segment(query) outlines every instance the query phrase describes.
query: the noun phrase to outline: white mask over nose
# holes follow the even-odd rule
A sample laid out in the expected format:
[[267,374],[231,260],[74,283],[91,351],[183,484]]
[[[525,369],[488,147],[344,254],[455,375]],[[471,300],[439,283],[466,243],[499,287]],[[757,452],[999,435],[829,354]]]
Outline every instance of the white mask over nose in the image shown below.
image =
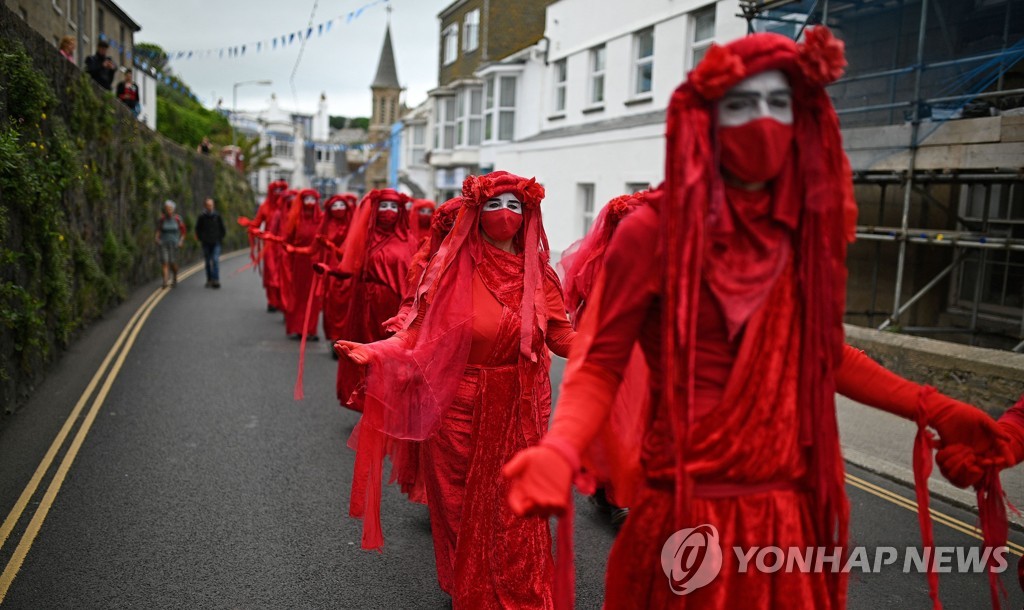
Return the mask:
[[793,113],[791,89],[785,75],[779,70],[768,70],[754,75],[740,82],[730,89],[717,103],[718,123],[719,127],[734,127],[762,118],[772,118],[784,125],[791,125],[793,121]]
[[483,209],[484,213],[506,209],[520,215],[523,213],[522,204],[518,199],[516,195],[510,192],[505,192],[488,199],[484,204]]

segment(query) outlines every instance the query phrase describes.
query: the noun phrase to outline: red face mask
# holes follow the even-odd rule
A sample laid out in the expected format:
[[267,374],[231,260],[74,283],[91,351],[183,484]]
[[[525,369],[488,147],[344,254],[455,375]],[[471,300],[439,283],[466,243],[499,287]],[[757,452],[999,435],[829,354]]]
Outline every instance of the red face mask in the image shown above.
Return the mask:
[[419,225],[420,229],[426,230],[430,228],[432,216],[428,215],[419,215]]
[[381,228],[388,229],[394,227],[398,219],[398,211],[389,210],[387,211],[377,211],[376,225]]
[[480,222],[483,230],[493,241],[505,241],[510,239],[516,235],[523,223],[523,215],[507,209],[501,209],[482,213]]
[[332,207],[330,210],[332,217],[336,219],[341,219],[345,217],[347,211],[345,207],[337,208]]
[[778,176],[790,154],[793,137],[792,125],[783,124],[772,118],[760,118],[738,126],[719,128],[718,132],[721,152],[721,164],[732,176],[744,182],[751,183],[766,182]]

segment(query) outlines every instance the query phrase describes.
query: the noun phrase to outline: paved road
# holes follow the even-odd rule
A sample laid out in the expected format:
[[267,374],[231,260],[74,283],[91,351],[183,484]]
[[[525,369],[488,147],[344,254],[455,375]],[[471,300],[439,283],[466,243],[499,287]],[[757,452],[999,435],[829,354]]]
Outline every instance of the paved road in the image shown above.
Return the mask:
[[[224,289],[207,291],[195,275],[164,295],[138,333],[92,423],[87,417],[95,402],[87,402],[33,493],[0,552],[0,568],[24,551],[24,561],[5,597],[3,608],[446,608],[449,604],[436,585],[426,510],[405,501],[392,486],[384,492],[385,554],[359,550],[359,523],[345,516],[353,454],[344,444],[357,416],[336,406],[333,387],[335,365],[324,344],[312,344],[307,360],[306,401],[294,402],[291,397],[298,343],[286,338],[280,316],[265,313],[258,278],[249,274],[231,276],[243,260],[224,261]],[[96,370],[137,308],[151,295],[152,285],[87,332],[39,390],[31,404],[0,433],[0,516],[11,511]],[[910,499],[911,490],[852,467],[856,485],[847,485],[854,511],[853,538],[858,545],[904,547],[918,542],[916,515],[872,485]],[[604,562],[614,534],[597,511],[584,501],[578,504],[577,536],[578,608],[600,608]],[[850,608],[925,607],[928,594],[923,576],[891,571],[851,578]],[[979,608],[989,604],[985,577],[945,574],[942,579],[943,598],[948,608]],[[975,545],[977,541],[952,528],[936,524],[939,545]],[[1013,608],[1024,602],[1014,575],[1004,577]],[[935,509],[971,524],[973,515],[937,501]],[[88,431],[76,452],[73,437],[82,430]],[[75,457],[64,473],[57,466],[71,456]],[[43,495],[62,481],[51,499]],[[38,536],[27,546],[37,524]]]

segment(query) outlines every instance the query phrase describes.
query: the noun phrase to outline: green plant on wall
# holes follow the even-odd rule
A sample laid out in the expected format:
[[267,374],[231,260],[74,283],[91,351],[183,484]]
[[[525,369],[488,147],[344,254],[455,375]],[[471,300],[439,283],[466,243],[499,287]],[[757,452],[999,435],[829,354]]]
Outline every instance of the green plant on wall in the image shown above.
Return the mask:
[[[9,413],[39,377],[45,366],[72,340],[78,330],[125,298],[132,288],[159,275],[153,239],[154,222],[164,199],[175,199],[184,217],[193,218],[205,197],[214,194],[225,217],[251,213],[253,195],[242,175],[225,165],[182,148],[141,126],[111,95],[98,89],[87,75],[73,71],[40,39],[33,48],[46,50],[34,57],[19,40],[6,36],[0,39],[0,407]],[[241,246],[245,241],[244,232],[230,228],[227,247]],[[184,256],[193,258],[199,249],[190,238]]]

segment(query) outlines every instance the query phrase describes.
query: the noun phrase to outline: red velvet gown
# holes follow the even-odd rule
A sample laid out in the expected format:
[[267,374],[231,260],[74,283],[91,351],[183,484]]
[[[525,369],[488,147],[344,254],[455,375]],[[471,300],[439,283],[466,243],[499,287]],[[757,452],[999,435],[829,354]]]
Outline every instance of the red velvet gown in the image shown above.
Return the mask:
[[[343,336],[345,315],[349,304],[351,283],[347,280],[328,274],[324,278],[323,301],[323,325],[325,338],[333,342]],[[327,228],[327,241],[336,248],[340,249],[344,241],[348,227],[348,223],[330,219]],[[330,268],[334,268],[338,265],[339,257],[336,250],[329,248],[323,248],[322,262]]]
[[[266,294],[268,305],[279,309],[283,308],[280,292],[279,245],[271,240],[263,240],[261,256],[262,280]],[[272,220],[281,204],[273,205],[268,201],[264,201],[260,206],[251,224],[252,227],[259,228],[264,225],[264,231],[271,232]]]
[[[638,341],[651,369],[650,407],[642,437],[641,466],[645,480],[608,559],[606,586],[606,609],[679,607],[723,609],[742,608],[832,608],[826,575],[820,573],[737,571],[737,559],[731,547],[776,546],[783,548],[817,546],[811,496],[804,483],[809,457],[800,443],[796,364],[800,356],[801,316],[792,261],[786,262],[763,305],[748,319],[740,334],[730,340],[722,310],[706,284],[702,283],[697,328],[694,419],[686,468],[695,482],[694,497],[686,512],[691,523],[679,524],[674,519],[675,448],[671,417],[658,399],[667,374],[661,369],[662,311],[660,292],[663,258],[658,251],[658,216],[652,208],[642,208],[624,220],[610,246],[596,334],[583,366],[596,376],[620,375],[627,364],[634,341]],[[723,569],[711,583],[682,597],[673,593],[661,566],[661,549],[670,535],[681,528],[710,523],[717,528],[723,553]]]
[[[551,540],[547,521],[516,518],[506,502],[507,484],[500,475],[501,466],[521,449],[536,444],[547,427],[550,410],[550,384],[546,382],[550,364],[548,357],[537,369],[526,413],[521,403],[519,359],[520,308],[523,289],[523,258],[486,244],[483,258],[473,275],[473,335],[469,359],[456,396],[437,434],[424,442],[422,468],[427,494],[440,588],[452,596],[454,609],[552,608],[550,584],[552,575]],[[543,341],[557,354],[566,355],[574,333],[566,319],[560,288],[553,270],[547,267],[545,281],[548,329]],[[541,347],[536,353],[548,353]]]
[[[291,305],[285,312],[286,333],[290,335],[297,334],[316,335],[321,305],[320,295],[315,295],[306,329],[303,329],[308,298],[313,285],[314,272],[312,267],[314,258],[310,252],[295,251],[291,253],[285,253],[285,263],[289,265],[289,276],[291,281],[289,286],[290,296],[286,301]],[[309,248],[314,244],[321,220],[315,212],[315,206],[303,206],[297,225],[290,235],[286,236],[286,243],[296,248]]]
[[[403,232],[377,227],[371,237],[361,275],[351,279],[348,298],[348,308],[343,325],[344,332],[340,339],[361,343],[370,343],[387,338],[390,334],[384,329],[384,323],[398,313],[402,298],[407,289],[407,279],[409,263],[414,253],[414,244],[407,240]],[[337,382],[337,397],[344,407],[362,379],[362,369],[345,357],[339,360]]]

